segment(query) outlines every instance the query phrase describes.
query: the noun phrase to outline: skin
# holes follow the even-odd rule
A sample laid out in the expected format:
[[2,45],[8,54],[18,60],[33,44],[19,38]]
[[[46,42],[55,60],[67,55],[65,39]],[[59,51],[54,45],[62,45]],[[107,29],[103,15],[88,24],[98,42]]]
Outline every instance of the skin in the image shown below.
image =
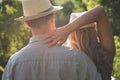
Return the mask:
[[50,45],[50,47],[54,46],[55,45],[62,45],[67,39],[70,33],[80,28],[80,26],[85,26],[83,25],[89,24],[95,22],[96,22],[98,27],[98,35],[100,39],[100,42],[101,44],[104,48],[105,49],[110,52],[113,57],[115,54],[115,46],[113,36],[112,29],[107,17],[103,8],[104,7],[98,6],[90,10],[86,13],[75,20],[71,23],[64,26],[60,28],[56,29],[55,30],[50,32],[45,35],[44,40],[45,43]]
[[25,20],[25,23],[24,21],[25,26],[31,30],[32,34],[32,36],[39,35],[41,35],[52,31],[56,29],[55,24],[54,16],[53,13],[52,13],[49,20],[44,24],[38,25],[35,27],[30,27]]

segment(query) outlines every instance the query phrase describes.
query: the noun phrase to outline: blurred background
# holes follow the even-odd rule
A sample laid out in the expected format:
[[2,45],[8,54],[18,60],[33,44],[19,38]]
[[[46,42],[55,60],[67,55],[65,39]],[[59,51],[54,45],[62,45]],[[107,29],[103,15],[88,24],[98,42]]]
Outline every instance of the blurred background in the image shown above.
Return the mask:
[[[29,30],[24,27],[23,23],[15,21],[14,19],[22,15],[22,6],[20,1],[18,0],[0,0],[0,80],[7,62],[10,56],[19,50],[23,47],[28,44],[29,39],[31,36],[31,34]],[[102,5],[104,7],[110,22],[111,22],[112,28],[113,28],[114,38],[116,46],[116,55],[114,61],[113,68],[113,72],[112,76],[116,78],[116,80],[120,80],[120,0],[51,0],[52,4],[57,5],[63,6],[65,8],[61,11],[57,12],[55,16],[56,20],[56,26],[59,27],[64,25],[68,23],[69,21],[70,13],[75,12],[81,12],[89,10],[94,7],[98,5]]]

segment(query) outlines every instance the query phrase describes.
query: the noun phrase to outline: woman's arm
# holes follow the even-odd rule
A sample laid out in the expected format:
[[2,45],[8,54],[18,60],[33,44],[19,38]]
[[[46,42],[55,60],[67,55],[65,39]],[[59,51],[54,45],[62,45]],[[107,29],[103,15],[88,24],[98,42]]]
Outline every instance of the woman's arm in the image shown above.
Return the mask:
[[112,28],[109,22],[104,10],[102,11],[101,12],[101,17],[97,22],[98,34],[99,40],[100,38],[100,43],[103,47],[105,49],[109,52],[112,54],[110,55],[114,57],[116,52],[116,50],[113,36]]
[[98,6],[94,8],[86,12],[86,13],[79,17],[75,20],[69,24],[65,25],[64,28],[70,32],[68,33],[70,33],[75,30],[81,27],[82,26],[86,25],[87,24],[94,23],[92,22],[97,22],[101,19],[102,15],[103,14],[101,14],[104,10],[102,6]]
[[112,29],[107,17],[103,8],[104,7],[99,6],[97,7],[96,7],[89,11],[83,15],[81,16],[73,22],[72,23],[65,26],[66,32],[67,30],[69,34],[70,33],[75,30],[79,28],[79,27],[84,25],[87,24],[95,22],[97,22],[98,34],[100,40],[100,44],[108,51],[111,53],[114,53],[112,54],[114,57],[115,53],[115,46],[113,36]]
[[107,50],[111,53],[114,53],[111,55],[115,55],[115,46],[113,38],[112,29],[110,25],[104,10],[103,7],[99,6],[96,7],[88,11],[84,14],[69,24],[66,25],[50,33],[45,37],[45,41],[46,43],[50,43],[51,47],[52,46],[56,44],[60,44],[59,45],[63,44],[66,40],[69,34],[73,31],[79,28],[81,27],[79,26],[85,26],[83,25],[89,24],[95,22],[97,22],[98,28],[98,35],[100,39],[100,44]]

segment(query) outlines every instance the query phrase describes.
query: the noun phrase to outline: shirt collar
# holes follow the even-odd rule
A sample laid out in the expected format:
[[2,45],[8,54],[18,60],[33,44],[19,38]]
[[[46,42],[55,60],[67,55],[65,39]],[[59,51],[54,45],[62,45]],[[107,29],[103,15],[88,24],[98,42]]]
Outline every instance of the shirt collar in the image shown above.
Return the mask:
[[39,42],[43,43],[43,36],[45,35],[34,35],[36,36],[32,36],[30,39],[29,43]]

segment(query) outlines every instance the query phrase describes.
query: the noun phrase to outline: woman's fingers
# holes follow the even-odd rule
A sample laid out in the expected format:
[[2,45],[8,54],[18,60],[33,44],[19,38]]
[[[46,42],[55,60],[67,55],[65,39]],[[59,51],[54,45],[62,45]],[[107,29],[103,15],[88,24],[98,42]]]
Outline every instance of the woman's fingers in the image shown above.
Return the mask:
[[60,45],[64,44],[65,41],[60,41],[56,44],[59,46],[62,46]]
[[62,35],[62,37],[58,34],[50,34],[46,36],[45,36],[43,40],[44,43],[49,45],[49,47],[51,47],[55,45],[61,46],[66,40],[66,37],[65,39]]
[[49,45],[49,47],[51,47],[55,45],[57,45],[61,46],[66,40],[69,34],[66,34],[66,30],[63,29],[65,28],[61,28],[57,29],[53,31],[46,34],[45,35],[43,39],[43,41],[44,43]]
[[44,43],[49,45],[49,47],[51,47],[55,45],[61,46],[65,41],[66,40],[62,40],[60,37],[56,36],[53,36],[44,40]]
[[54,40],[53,39],[51,43],[49,43],[49,47],[51,47],[55,45],[57,45],[57,44],[59,40],[55,39]]
[[48,33],[44,35],[46,36],[43,37],[43,41],[44,40],[51,38],[53,35],[52,33]]
[[43,42],[46,43],[50,43],[54,40],[52,39],[56,39],[55,38],[54,34],[51,33],[49,34],[50,33],[46,34],[43,38]]
[[44,43],[49,45],[49,47],[51,47],[55,45],[56,45],[59,40],[58,36],[56,34],[50,33],[51,34],[46,34],[43,39],[43,41]]

